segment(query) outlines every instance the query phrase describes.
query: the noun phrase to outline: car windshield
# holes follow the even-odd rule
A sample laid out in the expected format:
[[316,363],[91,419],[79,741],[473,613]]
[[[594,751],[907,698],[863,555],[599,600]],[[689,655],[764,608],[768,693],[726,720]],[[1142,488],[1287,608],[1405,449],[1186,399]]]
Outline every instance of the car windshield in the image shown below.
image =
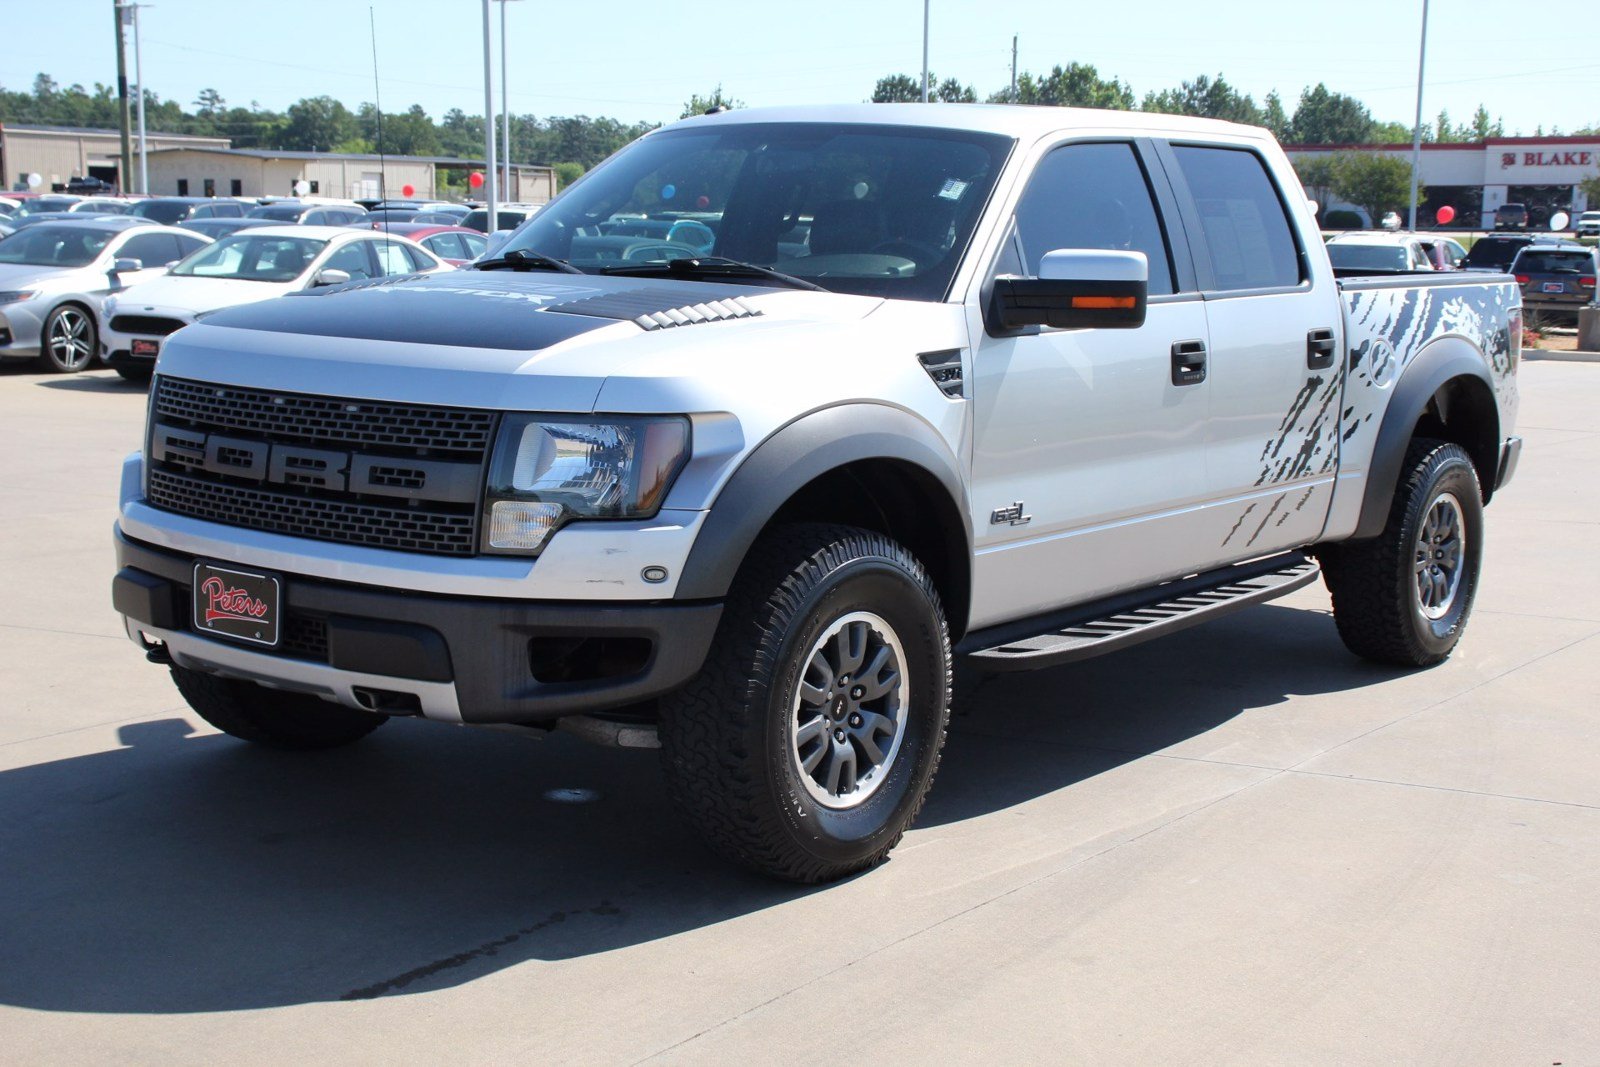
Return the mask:
[[1407,250],[1401,246],[1357,244],[1349,243],[1333,243],[1328,246],[1329,257],[1335,268],[1358,270],[1404,270],[1408,268]]
[[77,197],[51,197],[47,196],[33,198],[23,201],[17,212],[22,215],[38,214],[54,212],[66,212],[81,199]]
[[169,275],[280,283],[292,281],[300,276],[327,244],[327,240],[295,237],[276,237],[243,233],[224,238],[196,252],[171,269]]
[[151,199],[138,201],[125,214],[146,218],[164,225],[172,225],[186,218],[194,205],[188,202],[175,200]]
[[842,292],[923,300],[942,300],[1012,142],[1009,137],[960,131],[812,123],[749,123],[663,133],[641,139],[590,173],[520,227],[501,252],[526,250],[565,261],[588,273],[713,255],[756,264]]
[[1514,270],[1520,274],[1575,274],[1594,273],[1594,259],[1589,253],[1575,252],[1541,252],[1529,251],[1523,253],[1516,259]]
[[256,208],[249,212],[247,217],[290,222],[296,222],[308,209],[302,206],[286,205],[284,206],[265,206]]
[[1505,270],[1516,256],[1517,251],[1528,242],[1524,241],[1508,241],[1484,238],[1476,242],[1469,251],[1464,262],[1464,266],[1483,269]]
[[0,263],[66,267],[80,267],[89,264],[99,256],[114,234],[110,231],[47,223],[20,230],[0,242]]

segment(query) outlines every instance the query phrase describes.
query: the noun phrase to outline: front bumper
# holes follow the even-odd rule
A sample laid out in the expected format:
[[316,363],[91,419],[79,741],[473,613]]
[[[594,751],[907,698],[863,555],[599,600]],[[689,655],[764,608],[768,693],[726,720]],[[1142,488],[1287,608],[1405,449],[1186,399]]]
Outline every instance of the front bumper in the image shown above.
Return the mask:
[[0,359],[13,358],[34,358],[41,354],[42,323],[45,302],[41,297],[28,301],[21,301],[0,305]]
[[191,582],[196,558],[130,539],[118,529],[115,540],[119,570],[113,582],[113,599],[131,638],[148,648],[155,641],[180,666],[321,696],[352,707],[470,723],[546,725],[565,715],[602,711],[647,700],[682,686],[700,670],[721,617],[720,602],[551,602],[448,596],[329,581],[289,573],[281,574],[284,640],[277,649],[265,652],[190,630]]

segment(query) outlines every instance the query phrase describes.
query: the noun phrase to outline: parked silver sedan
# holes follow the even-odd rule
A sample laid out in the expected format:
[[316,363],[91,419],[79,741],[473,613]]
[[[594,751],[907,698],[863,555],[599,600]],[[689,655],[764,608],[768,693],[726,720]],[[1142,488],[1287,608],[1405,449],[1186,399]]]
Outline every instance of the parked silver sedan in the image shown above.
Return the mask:
[[106,296],[163,274],[168,266],[208,243],[211,239],[188,230],[156,225],[139,218],[114,217],[41,223],[0,239],[0,359],[37,358],[48,369],[70,373],[88,368],[98,354],[101,306]]

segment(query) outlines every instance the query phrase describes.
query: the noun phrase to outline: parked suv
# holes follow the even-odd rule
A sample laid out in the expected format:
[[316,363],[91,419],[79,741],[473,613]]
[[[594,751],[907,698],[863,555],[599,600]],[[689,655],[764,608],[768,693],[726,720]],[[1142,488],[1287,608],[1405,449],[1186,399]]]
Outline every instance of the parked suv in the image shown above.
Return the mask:
[[1534,235],[1518,234],[1488,234],[1476,241],[1468,251],[1462,265],[1464,270],[1506,273],[1518,252],[1538,240]]
[[1526,230],[1529,223],[1529,214],[1526,205],[1519,203],[1507,203],[1495,210],[1495,230]]
[[1600,272],[1600,250],[1570,242],[1546,244],[1534,243],[1519,252],[1510,269],[1522,291],[1524,307],[1530,318],[1545,322],[1575,319],[1578,308],[1594,303],[1596,296],[1596,279]]
[[1600,211],[1584,211],[1577,220],[1574,228],[1576,237],[1600,237]]

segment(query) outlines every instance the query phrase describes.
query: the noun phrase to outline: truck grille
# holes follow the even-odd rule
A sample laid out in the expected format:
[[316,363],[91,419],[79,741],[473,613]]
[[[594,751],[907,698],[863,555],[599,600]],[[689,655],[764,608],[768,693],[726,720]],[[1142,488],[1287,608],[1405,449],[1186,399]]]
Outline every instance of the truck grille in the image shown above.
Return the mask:
[[494,412],[374,402],[213,385],[158,375],[147,442],[149,503],[158,508],[205,520],[276,533],[395,550],[467,557],[477,552],[479,509],[475,486],[481,486],[496,423]]

